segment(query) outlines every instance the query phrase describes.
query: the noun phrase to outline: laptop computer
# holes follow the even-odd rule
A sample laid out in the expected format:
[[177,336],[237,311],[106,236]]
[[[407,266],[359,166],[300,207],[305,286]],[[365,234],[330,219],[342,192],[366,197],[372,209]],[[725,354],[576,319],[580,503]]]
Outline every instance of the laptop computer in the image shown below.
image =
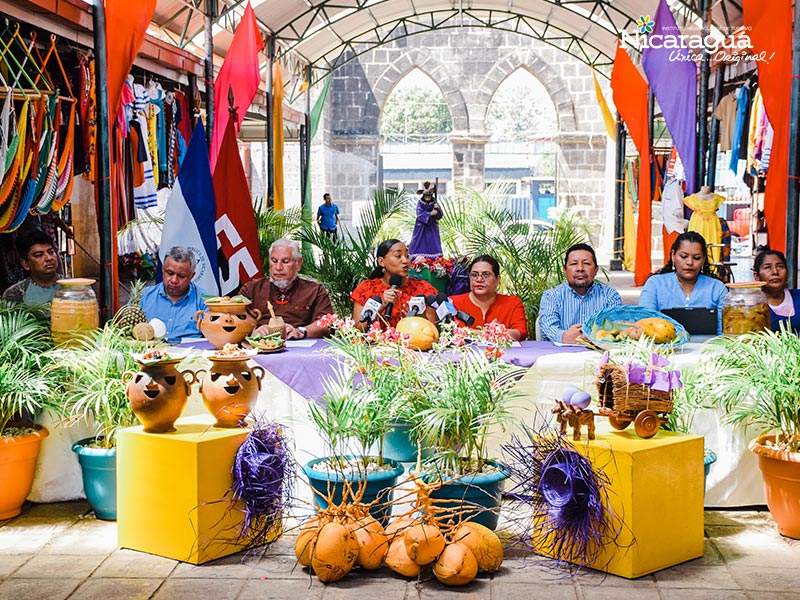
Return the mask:
[[660,312],[670,317],[682,325],[690,335],[715,335],[717,332],[718,316],[718,312],[716,308],[694,307],[680,307],[676,308],[662,309]]

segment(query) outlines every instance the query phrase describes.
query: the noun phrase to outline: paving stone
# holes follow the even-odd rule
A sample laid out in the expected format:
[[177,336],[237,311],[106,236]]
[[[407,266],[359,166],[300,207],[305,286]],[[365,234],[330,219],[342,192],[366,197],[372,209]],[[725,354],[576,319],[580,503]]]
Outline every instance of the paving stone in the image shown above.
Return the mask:
[[[763,592],[774,591],[800,590],[800,561],[795,560],[790,562],[774,562],[781,567],[753,567],[737,564],[734,570],[734,576],[744,590]],[[800,595],[800,591],[795,593]]]
[[367,594],[371,597],[378,598],[382,600],[405,600],[408,584],[403,578],[387,575],[377,578],[365,577],[362,571],[354,571],[346,577],[339,581],[325,585],[323,600],[348,600]]
[[98,520],[93,517],[87,517],[76,522],[57,536],[52,539],[45,549],[48,553],[75,554],[76,552],[101,555],[106,556],[117,549],[117,527],[115,522]]
[[255,598],[259,600],[285,600],[290,599],[317,600],[321,599],[325,591],[325,585],[314,578],[307,578],[303,580],[286,580],[265,578],[261,579],[252,579],[246,582],[239,595],[239,600],[251,600]]
[[[39,553],[14,573],[13,578],[48,579],[56,579],[68,574],[72,577],[88,578],[104,560],[104,556],[92,555],[72,555]],[[75,548],[75,552],[79,552],[80,548]]]
[[179,561],[144,553],[123,549],[116,551],[103,562],[94,573],[93,577],[102,578],[158,578],[162,579],[168,577],[177,565]]
[[[197,600],[207,598],[217,600],[235,600],[246,581],[239,579],[217,580],[210,580],[206,578],[182,579],[170,578],[164,582],[152,598],[160,600]],[[284,596],[287,600],[291,596]]]
[[28,519],[34,519],[43,517],[48,518],[73,518],[77,519],[90,513],[91,509],[88,503],[84,500],[79,500],[75,501],[37,504],[38,503],[27,503],[23,510],[22,516]]
[[653,584],[653,588],[628,586],[627,587],[579,585],[578,587],[582,600],[659,600],[661,597],[657,588]]
[[81,579],[44,580],[40,579],[20,579],[12,578],[0,583],[0,598],[26,600],[62,600],[66,598],[82,583]]
[[643,576],[635,579],[630,579],[598,571],[586,569],[582,569],[574,575],[574,581],[583,588],[592,587],[604,587],[617,588],[622,587],[639,590],[646,589],[656,589],[656,584],[653,574]]
[[0,527],[0,554],[21,554],[37,552],[54,538],[58,534],[67,529],[70,523],[55,519],[43,521],[18,519],[11,521]]
[[776,533],[771,536],[756,532],[751,532],[751,536],[745,535],[727,538],[714,538],[714,543],[724,560],[731,565],[756,567],[760,566],[769,567],[779,564],[794,563],[800,565],[800,550],[793,545],[782,541]]
[[309,571],[297,562],[295,556],[264,556],[254,566],[254,577],[265,577],[268,579],[298,579],[302,580],[310,578]]
[[684,564],[660,571],[654,574],[657,583],[660,588],[682,588],[728,590],[735,590],[740,589],[730,570],[725,566],[701,566]]
[[149,599],[163,583],[163,579],[131,578],[91,578],[87,580],[70,596],[70,600],[97,600],[102,599],[125,600],[142,600]]
[[[524,583],[508,583],[495,581],[493,587],[491,600],[530,600],[533,598],[545,598],[548,600],[573,600],[579,597],[575,588],[570,585],[537,585],[533,588],[530,584]],[[437,593],[436,598],[440,599]],[[454,595],[453,598],[459,597]]]
[[[682,589],[675,588],[671,589],[661,589],[661,596],[662,600],[744,600],[749,597],[744,591],[722,590],[694,589],[690,588]],[[770,595],[770,600],[773,600],[774,596]],[[797,598],[796,594],[792,597]]]
[[10,575],[34,556],[30,554],[24,554],[14,555],[8,554],[10,555],[0,555],[0,580],[4,579]]
[[542,583],[549,585],[572,585],[572,574],[568,567],[560,567],[556,561],[536,556],[523,559],[517,559],[505,560],[495,578],[501,578],[506,582],[519,582]]
[[225,557],[199,565],[187,563],[178,563],[170,575],[170,579],[181,578],[198,578],[215,579],[219,578],[232,579],[245,579],[255,576],[255,566],[259,563],[260,557],[249,557],[240,553],[231,556]]

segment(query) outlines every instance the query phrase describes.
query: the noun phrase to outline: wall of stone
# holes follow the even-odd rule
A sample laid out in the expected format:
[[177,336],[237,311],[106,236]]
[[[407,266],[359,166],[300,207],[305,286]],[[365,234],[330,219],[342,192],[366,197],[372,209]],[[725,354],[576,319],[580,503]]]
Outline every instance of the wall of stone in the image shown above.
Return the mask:
[[[558,120],[558,158],[557,181],[559,207],[580,207],[591,224],[593,241],[603,247],[613,236],[613,226],[606,203],[614,196],[607,192],[613,184],[613,171],[608,170],[606,133],[595,95],[591,69],[573,57],[553,47],[528,37],[498,30],[465,27],[417,34],[402,38],[367,53],[336,70],[323,121],[324,187],[333,193],[346,221],[351,217],[350,203],[370,197],[378,184],[379,135],[381,110],[393,88],[411,69],[420,68],[439,86],[449,107],[453,122],[453,175],[473,187],[482,188],[487,133],[484,128],[486,112],[496,88],[517,68],[525,68],[544,84],[556,108]],[[602,83],[608,96],[608,83]]]

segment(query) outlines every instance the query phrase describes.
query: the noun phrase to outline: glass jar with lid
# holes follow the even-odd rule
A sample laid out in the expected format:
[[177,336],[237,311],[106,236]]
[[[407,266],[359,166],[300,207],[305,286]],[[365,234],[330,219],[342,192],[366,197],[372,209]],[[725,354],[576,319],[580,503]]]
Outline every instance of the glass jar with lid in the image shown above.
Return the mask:
[[93,330],[99,328],[99,308],[96,296],[91,286],[95,280],[87,278],[75,278],[58,280],[59,287],[54,296],[51,307],[51,331],[54,343],[58,345],[62,345],[70,343],[77,333]]
[[766,282],[744,282],[742,283],[727,283],[728,293],[723,300],[722,315],[722,329],[724,335],[739,335],[753,331],[757,331],[770,328],[771,319],[767,299],[761,288]]

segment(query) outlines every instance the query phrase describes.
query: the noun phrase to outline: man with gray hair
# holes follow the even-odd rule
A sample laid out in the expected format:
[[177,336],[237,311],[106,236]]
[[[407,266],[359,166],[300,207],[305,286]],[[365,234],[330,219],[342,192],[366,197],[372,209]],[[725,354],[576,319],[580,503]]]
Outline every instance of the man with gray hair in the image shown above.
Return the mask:
[[192,282],[198,261],[191,249],[175,245],[166,254],[162,268],[162,282],[144,290],[140,305],[148,319],[158,318],[166,324],[166,340],[174,341],[184,337],[201,335],[194,317],[197,311],[208,309],[202,297],[210,294],[200,289]]
[[269,260],[269,279],[261,278],[249,281],[242,286],[240,294],[252,299],[252,307],[260,310],[262,315],[255,334],[267,334],[267,325],[270,317],[267,302],[271,303],[276,316],[282,317],[286,324],[286,339],[318,338],[326,335],[327,329],[316,325],[317,318],[332,312],[332,305],[328,293],[323,286],[315,282],[297,277],[303,263],[299,242],[286,238],[281,238],[270,245]]

